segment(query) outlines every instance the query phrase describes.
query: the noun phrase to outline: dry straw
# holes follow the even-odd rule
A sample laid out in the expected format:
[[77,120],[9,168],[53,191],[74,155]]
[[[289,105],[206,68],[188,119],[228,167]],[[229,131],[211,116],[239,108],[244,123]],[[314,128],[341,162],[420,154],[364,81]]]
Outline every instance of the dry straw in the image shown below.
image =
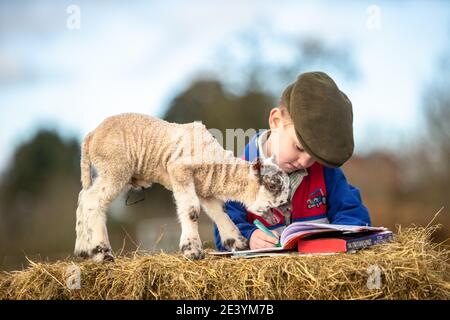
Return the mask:
[[[0,299],[450,299],[450,271],[448,257],[448,246],[431,242],[430,237],[438,226],[414,227],[403,230],[398,228],[395,242],[360,251],[354,254],[343,254],[323,256],[282,256],[273,258],[235,259],[207,256],[205,260],[191,261],[178,254],[148,254],[137,252],[127,256],[120,256],[115,263],[99,264],[69,260],[52,263],[37,263],[30,261],[30,265],[26,270],[0,274]],[[72,286],[67,279],[69,270],[79,267],[80,276],[80,289],[68,289]],[[380,271],[379,283],[373,277],[374,267]]]

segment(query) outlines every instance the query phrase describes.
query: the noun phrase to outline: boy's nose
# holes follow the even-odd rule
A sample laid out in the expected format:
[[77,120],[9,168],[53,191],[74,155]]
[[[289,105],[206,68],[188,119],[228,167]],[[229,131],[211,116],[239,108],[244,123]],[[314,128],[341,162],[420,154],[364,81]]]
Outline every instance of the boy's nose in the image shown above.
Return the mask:
[[314,159],[310,156],[305,156],[300,159],[299,159],[298,163],[304,168],[308,168],[309,167],[314,163]]

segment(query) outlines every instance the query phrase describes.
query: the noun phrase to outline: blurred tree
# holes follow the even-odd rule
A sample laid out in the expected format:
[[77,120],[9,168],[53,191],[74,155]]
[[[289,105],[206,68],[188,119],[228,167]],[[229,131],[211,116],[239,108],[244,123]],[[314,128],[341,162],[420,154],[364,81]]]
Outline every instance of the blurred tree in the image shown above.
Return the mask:
[[[74,225],[68,225],[67,220],[75,220],[74,209],[77,199],[80,172],[79,165],[80,152],[79,147],[79,142],[73,139],[65,141],[55,132],[47,130],[41,130],[29,141],[24,143],[16,149],[11,164],[2,178],[0,189],[0,252],[15,252],[36,247],[41,248],[39,244],[51,239],[52,243],[47,248],[59,247],[63,244],[67,244],[68,235],[73,234]],[[72,215],[68,214],[69,209],[74,213]],[[48,230],[53,230],[51,234],[47,233]]]
[[[14,153],[11,163],[2,177],[0,185],[0,259],[0,268],[3,260],[6,259],[5,265],[13,265],[24,261],[24,255],[35,257],[36,252],[40,255],[60,258],[72,253],[75,241],[75,220],[78,195],[81,188],[80,177],[80,142],[75,139],[63,140],[57,132],[42,129],[37,132],[33,138],[19,146]],[[134,226],[130,227],[129,221],[125,218],[119,219],[113,215],[109,215],[108,220],[111,240],[115,248],[121,248],[124,244],[125,233],[129,230],[133,238]],[[130,249],[129,242],[124,249]]]
[[449,217],[450,201],[450,118],[450,49],[448,49],[440,61],[434,81],[428,86],[424,95],[423,109],[424,115],[426,132],[425,136],[421,142],[423,155],[422,158],[427,168],[420,177],[425,188],[423,192],[428,201],[436,203],[438,205],[444,205],[448,209],[443,213]]
[[[270,95],[254,91],[248,91],[240,96],[234,95],[225,91],[222,84],[216,80],[198,80],[190,85],[186,90],[176,97],[170,105],[164,117],[168,121],[182,123],[190,122],[200,120],[209,128],[219,129],[225,138],[226,129],[240,128],[244,130],[252,128],[257,130],[268,127],[268,117],[270,110],[275,105],[275,99]],[[235,154],[240,154],[243,150],[235,150]]]
[[3,178],[3,190],[1,202],[7,206],[14,204],[12,199],[20,193],[27,193],[30,197],[34,198],[38,197],[44,186],[53,175],[64,174],[71,178],[79,178],[79,160],[80,154],[78,141],[72,140],[65,142],[53,131],[42,130],[37,133],[35,137],[18,148],[15,153],[10,167]]
[[[359,157],[353,157],[346,166],[347,177],[355,181],[357,186],[361,187],[362,194],[366,204],[372,209],[371,215],[375,223],[393,228],[396,223],[406,227],[413,223],[425,226],[432,221],[436,213],[441,207],[445,208],[433,222],[445,225],[433,235],[436,241],[445,241],[450,235],[450,135],[450,93],[448,89],[450,85],[450,51],[448,51],[439,64],[432,82],[425,85],[423,95],[421,131],[416,132],[414,141],[410,141],[411,146],[403,145],[396,153],[388,152],[382,154],[374,152],[363,158]],[[373,171],[381,173],[374,175]]]

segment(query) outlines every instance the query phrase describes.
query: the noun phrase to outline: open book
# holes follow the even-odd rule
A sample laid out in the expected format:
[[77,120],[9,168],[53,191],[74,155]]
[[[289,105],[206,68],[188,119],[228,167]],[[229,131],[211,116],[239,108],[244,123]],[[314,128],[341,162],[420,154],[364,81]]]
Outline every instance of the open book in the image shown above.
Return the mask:
[[324,253],[353,251],[392,240],[393,236],[392,232],[383,227],[356,226],[302,222],[295,222],[286,227],[283,231],[280,237],[280,241],[281,247],[277,247],[227,252],[211,252],[212,255],[230,255],[234,257],[256,256],[265,256],[267,252],[273,254],[287,251],[295,251],[301,253]]

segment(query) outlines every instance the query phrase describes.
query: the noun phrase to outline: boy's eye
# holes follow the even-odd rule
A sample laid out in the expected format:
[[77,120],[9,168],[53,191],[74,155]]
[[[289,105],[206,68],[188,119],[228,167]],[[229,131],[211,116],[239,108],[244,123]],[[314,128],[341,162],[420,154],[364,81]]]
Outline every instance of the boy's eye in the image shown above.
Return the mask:
[[304,149],[299,147],[299,146],[296,145],[297,150],[301,152],[305,151],[304,150]]

